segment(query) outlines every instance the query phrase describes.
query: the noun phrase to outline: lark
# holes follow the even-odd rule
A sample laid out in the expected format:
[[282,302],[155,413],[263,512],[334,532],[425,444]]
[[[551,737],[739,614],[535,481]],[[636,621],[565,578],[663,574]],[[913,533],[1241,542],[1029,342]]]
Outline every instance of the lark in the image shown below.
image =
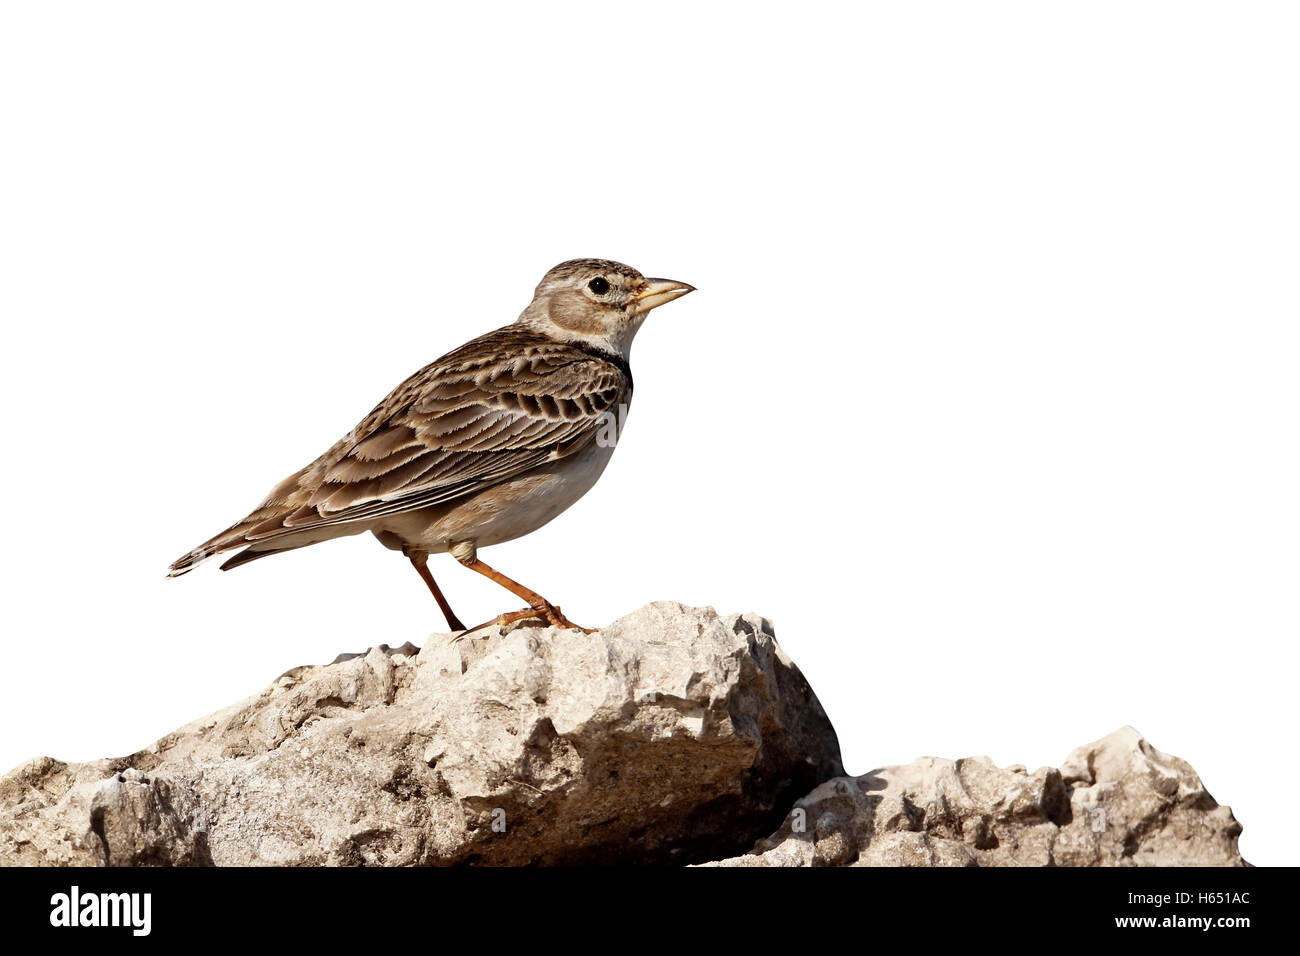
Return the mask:
[[384,545],[405,555],[428,587],[452,631],[466,631],[428,568],[429,555],[445,553],[504,587],[527,603],[524,609],[504,614],[478,627],[534,619],[563,628],[578,627],[547,599],[483,562],[479,549],[512,540],[543,527],[591,489],[609,462],[634,389],[628,354],[634,337],[650,311],[695,290],[685,282],[647,277],[627,265],[603,259],[575,259],[557,265],[541,279],[531,302],[514,323],[478,337],[424,367],[395,388],[356,427],[316,460],[278,484],[250,514],[173,563],[168,577],[183,575],[212,556],[243,548],[220,566],[225,571],[266,556],[369,531]]

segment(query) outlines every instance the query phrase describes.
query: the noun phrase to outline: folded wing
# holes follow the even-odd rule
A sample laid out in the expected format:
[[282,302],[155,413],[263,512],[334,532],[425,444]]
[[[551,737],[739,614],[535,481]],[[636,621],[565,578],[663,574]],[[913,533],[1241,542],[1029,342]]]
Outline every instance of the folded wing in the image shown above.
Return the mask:
[[600,353],[557,342],[515,325],[485,335],[422,369],[395,389],[349,434],[309,466],[280,483],[255,511],[172,566],[172,575],[183,573],[210,556],[244,544],[259,545],[279,538],[449,502],[580,450],[595,439],[609,414],[630,397],[631,381],[623,362]]

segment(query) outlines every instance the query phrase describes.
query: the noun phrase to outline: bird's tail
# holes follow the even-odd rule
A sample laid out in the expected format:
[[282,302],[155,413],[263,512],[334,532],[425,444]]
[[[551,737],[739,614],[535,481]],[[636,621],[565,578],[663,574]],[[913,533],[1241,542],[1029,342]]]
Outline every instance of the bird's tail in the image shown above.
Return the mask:
[[211,557],[238,547],[246,542],[246,533],[254,522],[245,519],[210,539],[176,560],[169,567],[167,577],[172,578],[186,574]]
[[223,570],[232,568],[263,555],[289,549],[265,545],[264,538],[284,534],[283,518],[297,506],[290,500],[300,477],[305,473],[305,469],[290,476],[274,488],[262,504],[242,519],[175,561],[168,569],[168,577],[177,577],[187,573],[211,557],[257,541],[257,551],[251,557],[247,551],[223,564]]

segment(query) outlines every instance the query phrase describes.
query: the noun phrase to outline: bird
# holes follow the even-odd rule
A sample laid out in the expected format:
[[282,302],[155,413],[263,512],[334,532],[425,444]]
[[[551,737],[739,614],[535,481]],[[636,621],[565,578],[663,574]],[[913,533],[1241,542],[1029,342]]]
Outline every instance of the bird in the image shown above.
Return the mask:
[[[547,524],[591,489],[611,458],[632,397],[633,381],[629,358],[632,340],[651,311],[696,289],[685,282],[644,276],[629,265],[606,259],[582,258],[563,262],[546,272],[517,321],[475,338],[414,373],[394,389],[348,433],[313,462],[280,482],[252,512],[171,564],[167,577],[182,576],[213,556],[243,548],[220,566],[227,571],[261,558],[345,536],[371,532],[385,547],[403,553],[423,580],[453,632],[530,619],[561,628],[579,628],[552,602],[482,561],[478,550],[523,536]],[[528,606],[466,629],[427,567],[429,556],[444,553],[509,590]]]

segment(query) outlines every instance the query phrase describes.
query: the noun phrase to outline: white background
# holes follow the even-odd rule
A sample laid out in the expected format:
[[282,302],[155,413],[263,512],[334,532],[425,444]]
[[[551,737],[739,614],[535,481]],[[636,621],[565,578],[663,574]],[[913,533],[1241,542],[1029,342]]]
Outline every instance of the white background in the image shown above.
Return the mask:
[[[593,493],[541,532],[487,552],[487,559],[595,625],[659,598],[766,614],[834,718],[851,773],[930,754],[1042,766],[1127,723],[1189,762],[1244,824],[1243,854],[1257,864],[1300,864],[1293,808],[1300,460],[1297,448],[1298,36],[1295,6],[1264,3],[571,4],[497,5],[258,3],[6,4],[0,23],[0,304],[3,326],[4,633],[0,765],[42,754],[77,760],[133,751],[184,722],[256,691],[287,668],[380,643],[422,642],[443,623],[412,569],[365,535],[219,573],[214,565],[169,582],[165,565],[252,508],[273,484],[323,451],[405,375],[467,339],[514,319],[545,269],[569,256],[609,256],[700,289],[652,316],[634,349],[637,395],[621,450]],[[515,608],[518,600],[442,556],[432,566],[467,622]]]

